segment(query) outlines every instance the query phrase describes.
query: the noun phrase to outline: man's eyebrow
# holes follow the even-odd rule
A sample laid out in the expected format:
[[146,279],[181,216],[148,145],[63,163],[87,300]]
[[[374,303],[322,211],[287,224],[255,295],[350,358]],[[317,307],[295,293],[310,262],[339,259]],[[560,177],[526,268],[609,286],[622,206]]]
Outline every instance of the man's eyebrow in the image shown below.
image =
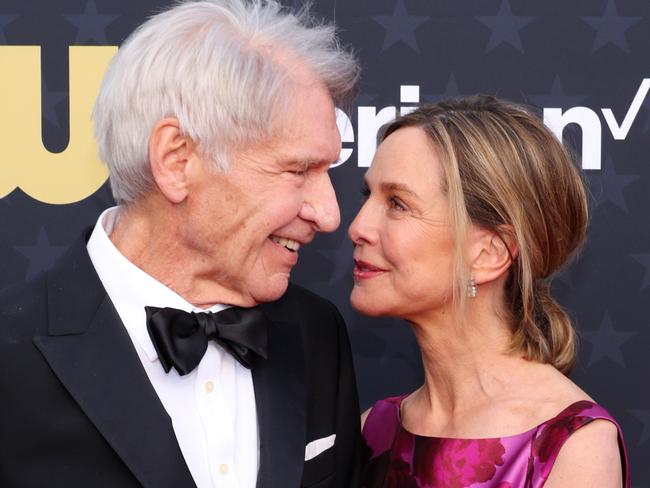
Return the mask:
[[312,167],[316,167],[321,166],[327,164],[328,166],[335,163],[337,161],[331,161],[321,160],[314,158],[305,159],[297,160],[295,164],[305,169],[308,169]]

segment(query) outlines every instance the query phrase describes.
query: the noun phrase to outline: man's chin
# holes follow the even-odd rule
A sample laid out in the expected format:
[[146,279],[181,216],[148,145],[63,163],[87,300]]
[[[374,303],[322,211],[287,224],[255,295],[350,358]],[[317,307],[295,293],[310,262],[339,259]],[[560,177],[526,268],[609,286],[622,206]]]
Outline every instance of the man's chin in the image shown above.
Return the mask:
[[275,301],[282,297],[288,288],[289,278],[289,274],[284,275],[275,275],[265,283],[258,283],[253,287],[251,287],[251,296],[256,303],[263,303]]

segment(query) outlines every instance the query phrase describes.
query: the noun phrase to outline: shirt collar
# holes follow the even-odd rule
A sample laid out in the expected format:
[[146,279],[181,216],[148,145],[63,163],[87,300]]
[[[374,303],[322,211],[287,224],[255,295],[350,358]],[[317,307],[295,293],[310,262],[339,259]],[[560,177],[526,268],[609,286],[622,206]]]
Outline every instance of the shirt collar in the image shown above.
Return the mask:
[[169,307],[191,312],[214,312],[225,309],[227,305],[217,304],[207,309],[201,309],[195,306],[128,260],[115,246],[109,237],[120,217],[122,210],[119,206],[107,209],[99,217],[87,245],[88,253],[98,275],[134,343],[140,347],[151,362],[155,361],[158,357],[147,330],[144,306],[152,306],[161,308]]

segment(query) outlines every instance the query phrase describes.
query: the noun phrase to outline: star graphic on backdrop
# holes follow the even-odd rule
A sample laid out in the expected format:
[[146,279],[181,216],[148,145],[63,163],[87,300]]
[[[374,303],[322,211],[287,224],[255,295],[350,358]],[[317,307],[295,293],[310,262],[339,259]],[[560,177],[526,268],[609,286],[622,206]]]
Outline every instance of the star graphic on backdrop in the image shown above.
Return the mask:
[[28,246],[15,246],[15,249],[26,257],[29,261],[28,269],[25,279],[27,280],[39,273],[41,271],[49,268],[66,250],[68,246],[60,246],[50,244],[46,231],[41,227],[35,244]]
[[627,213],[627,208],[623,193],[623,190],[632,183],[640,178],[638,175],[620,175],[616,173],[611,157],[608,155],[604,162],[601,171],[596,173],[594,172],[588,174],[590,186],[598,206],[608,200]]
[[620,347],[638,333],[637,332],[625,331],[617,331],[613,326],[609,313],[606,310],[599,330],[593,331],[581,331],[580,336],[592,345],[590,357],[587,366],[588,367],[606,357],[612,360],[624,368],[625,366],[624,358]]
[[524,51],[519,32],[536,18],[529,16],[517,16],[512,14],[511,8],[508,0],[502,0],[499,10],[495,16],[477,16],[476,19],[491,30],[491,34],[485,51],[486,53],[497,47],[503,43],[508,43],[514,48],[523,53]]
[[644,267],[645,271],[642,283],[640,289],[640,291],[644,290],[650,283],[650,254],[633,254],[630,256]]
[[50,123],[58,128],[60,125],[57,114],[55,110],[56,105],[67,98],[67,93],[59,91],[49,91],[44,80],[42,82],[42,97],[41,95],[43,117]]
[[579,106],[587,97],[583,95],[567,95],[564,90],[560,77],[556,73],[549,93],[545,95],[528,95],[528,97],[533,103],[539,107],[554,107],[558,108]]
[[639,441],[637,445],[639,446],[645,442],[650,438],[650,409],[646,410],[640,410],[628,409],[629,413],[644,424],[640,436]]
[[614,0],[608,0],[606,5],[605,12],[602,16],[584,16],[580,18],[596,30],[596,35],[592,51],[593,52],[610,43],[614,44],[629,55],[629,47],[625,35],[625,31],[632,26],[642,20],[642,17],[620,16],[617,10],[616,5]]
[[18,15],[14,14],[4,14],[0,16],[0,44],[7,44],[7,40],[4,32],[4,28],[18,18]]
[[330,275],[328,284],[331,286],[341,281],[351,279],[351,277],[353,266],[353,254],[354,248],[350,239],[348,238],[346,233],[343,233],[341,241],[337,249],[329,249],[319,250],[319,253],[332,263],[334,263],[334,268]]
[[413,16],[408,14],[404,4],[404,0],[397,0],[395,6],[392,16],[372,16],[372,19],[386,29],[386,33],[382,48],[382,52],[401,41],[415,51],[419,53],[419,47],[415,35],[415,30],[422,24],[429,20],[430,16]]
[[435,94],[424,95],[424,99],[430,102],[435,102],[449,98],[458,97],[461,95],[456,81],[455,74],[451,72],[448,79],[445,89],[443,93]]
[[83,14],[70,14],[64,15],[64,18],[76,26],[78,30],[77,35],[75,40],[75,44],[80,45],[86,44],[91,40],[101,45],[105,45],[109,44],[106,37],[105,29],[115,20],[121,15],[105,14],[98,14],[94,0],[89,0],[86,4]]

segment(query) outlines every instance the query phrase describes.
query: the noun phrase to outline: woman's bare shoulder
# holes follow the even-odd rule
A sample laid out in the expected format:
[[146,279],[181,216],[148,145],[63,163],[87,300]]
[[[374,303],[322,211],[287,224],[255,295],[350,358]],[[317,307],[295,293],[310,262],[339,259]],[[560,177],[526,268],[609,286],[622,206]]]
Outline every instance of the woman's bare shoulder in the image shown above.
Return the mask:
[[604,488],[618,488],[622,486],[622,466],[618,440],[618,430],[615,424],[608,420],[602,419],[597,419],[575,431],[566,441],[560,450],[544,488],[560,488],[580,486],[598,486]]
[[[617,488],[622,486],[622,466],[618,440],[618,428],[610,419],[596,419],[578,429],[569,436],[561,448],[544,488],[564,488],[579,486],[597,486],[605,488]],[[591,396],[563,374],[551,367],[540,370],[540,392],[549,392],[547,401],[540,401],[548,415],[554,411],[558,414],[568,407],[582,401],[596,403]]]

